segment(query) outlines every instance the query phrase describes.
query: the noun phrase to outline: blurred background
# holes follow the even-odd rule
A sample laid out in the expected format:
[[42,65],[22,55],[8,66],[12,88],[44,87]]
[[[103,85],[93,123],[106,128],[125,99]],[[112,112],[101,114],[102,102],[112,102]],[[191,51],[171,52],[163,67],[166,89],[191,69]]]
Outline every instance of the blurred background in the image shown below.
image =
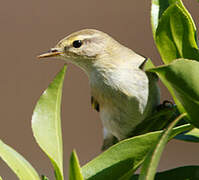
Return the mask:
[[[31,129],[31,117],[35,104],[42,93],[47,87],[55,75],[63,66],[64,62],[60,60],[51,59],[45,60],[38,60],[36,56],[52,47],[61,39],[72,32],[85,28],[94,28],[106,32],[122,43],[137,52],[151,58],[156,65],[161,64],[160,58],[153,41],[150,23],[150,1],[131,0],[121,1],[109,1],[87,0],[82,1],[62,0],[57,1],[49,0],[42,1],[38,0],[31,1],[23,0],[13,1],[10,0],[1,2],[0,11],[0,85],[0,139],[21,153],[36,169],[40,174],[44,174],[53,180],[53,171],[50,162],[37,145],[33,137]],[[64,146],[64,154],[65,176],[68,176],[68,162],[71,151],[75,148],[80,159],[81,166],[99,154],[102,143],[102,133],[100,120],[98,114],[91,108],[90,101],[90,91],[87,77],[80,69],[70,64],[67,72],[63,91],[62,114],[62,122]],[[175,140],[172,140],[166,147],[159,166],[159,170],[163,170],[172,168],[183,165],[195,164],[199,164],[199,144],[187,143]],[[196,1],[183,0],[198,26],[199,5]],[[18,179],[2,160],[0,160],[0,174],[4,180],[14,180]],[[162,100],[171,98],[165,88],[161,86],[162,88]]]

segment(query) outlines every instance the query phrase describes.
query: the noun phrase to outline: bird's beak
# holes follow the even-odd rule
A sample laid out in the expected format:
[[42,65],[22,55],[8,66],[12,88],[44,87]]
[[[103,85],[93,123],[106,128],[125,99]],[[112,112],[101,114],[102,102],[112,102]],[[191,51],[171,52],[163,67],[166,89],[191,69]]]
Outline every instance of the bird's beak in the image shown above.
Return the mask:
[[52,49],[48,52],[45,53],[38,56],[36,57],[40,58],[53,57],[55,57],[61,54],[63,54],[63,52],[57,49],[54,48]]

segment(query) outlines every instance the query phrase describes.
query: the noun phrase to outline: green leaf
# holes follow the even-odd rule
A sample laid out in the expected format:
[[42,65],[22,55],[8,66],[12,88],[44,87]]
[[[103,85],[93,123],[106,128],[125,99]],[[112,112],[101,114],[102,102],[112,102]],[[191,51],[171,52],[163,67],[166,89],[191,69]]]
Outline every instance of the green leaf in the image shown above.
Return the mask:
[[81,170],[78,158],[75,151],[73,151],[70,158],[70,165],[69,176],[69,180],[83,180],[83,177],[81,173]]
[[61,102],[62,88],[65,74],[66,70],[66,64],[62,69],[56,76],[53,81],[49,86],[44,92],[38,101],[34,110],[32,118],[32,127],[34,136],[37,142],[41,148],[47,155],[50,159],[55,171],[55,175],[57,180],[62,180],[64,179],[63,174],[63,147],[62,140],[61,123],[60,116]]
[[35,170],[30,164],[27,160],[23,159],[25,158],[13,149],[4,143],[0,140],[0,156],[14,172],[20,180],[40,180],[40,178],[36,171]]
[[[151,15],[151,21],[154,38],[155,40],[161,56],[166,64],[177,58],[181,57],[185,57],[193,59],[195,58],[198,59],[198,49],[197,44],[196,29],[195,25],[191,16],[184,6],[181,0],[152,0]],[[177,104],[179,109],[181,113],[185,112],[183,107],[177,99],[174,92],[173,92],[171,87],[167,86],[174,99],[175,103]],[[167,82],[160,78],[164,84]],[[180,55],[178,48],[182,52]],[[177,49],[176,43],[178,47]]]
[[[156,45],[165,64],[167,64],[174,60],[174,59],[182,57],[190,59],[195,59],[199,60],[199,55],[197,43],[198,42],[196,32],[196,27],[193,20],[191,16],[187,10],[184,6],[181,0],[152,0],[151,17],[151,21],[153,33]],[[183,107],[175,96],[175,94],[172,89],[165,80],[160,77],[161,81],[165,84],[167,84],[167,88],[168,88],[171,94],[181,113],[185,112]]]
[[42,175],[41,178],[43,180],[48,180],[48,178],[44,175]]
[[154,145],[150,152],[148,154],[143,164],[142,165],[141,173],[139,177],[139,180],[153,180],[156,172],[157,167],[159,163],[159,161],[165,146],[166,145],[173,130],[173,128],[177,123],[177,122],[185,116],[186,116],[185,112],[184,114],[182,114],[171,123],[165,131],[163,131],[158,140]]
[[[183,166],[185,167],[180,167],[173,169],[157,173],[155,177],[155,180],[198,180],[199,178],[199,166]],[[135,175],[129,180],[138,180],[138,176],[140,175]]]
[[144,71],[148,71],[147,70],[155,67],[155,65],[153,64],[151,59],[149,58],[148,57],[144,66]]
[[174,59],[181,58],[194,59],[199,60],[199,54],[196,37],[196,28],[190,15],[183,5],[181,4],[183,3],[176,2],[169,6],[164,12],[161,17],[156,31],[155,38],[156,45],[163,60],[165,64],[171,63]]
[[193,128],[193,129],[187,132],[177,135],[175,138],[175,139],[191,142],[199,142],[199,129],[197,128]]
[[168,89],[173,91],[180,102],[184,108],[188,115],[188,120],[194,125],[198,128],[199,126],[199,122],[198,118],[199,114],[198,108],[199,110],[199,78],[198,80],[199,74],[199,62],[193,60],[179,59],[181,60],[177,60],[170,64],[157,67],[150,70],[152,72],[156,72],[164,81],[166,86],[169,87]]
[[151,23],[152,27],[153,35],[155,38],[155,33],[158,26],[159,20],[166,9],[171,5],[177,2],[181,3],[182,4],[181,0],[152,0],[151,7]]
[[0,175],[0,180],[3,180],[1,176]]
[[[154,143],[156,142],[162,132],[163,131],[158,131],[150,133],[130,138],[122,141],[113,146],[106,151],[101,154],[93,160],[88,163],[82,167],[82,171],[84,178],[84,179],[91,180],[96,180],[107,179],[111,180],[120,179],[120,180],[127,179],[127,177],[131,177],[133,173],[141,164]],[[182,125],[182,126],[175,128],[170,138],[172,138],[178,134],[183,132],[192,128],[192,126],[188,125]]]
[[[169,107],[163,107],[159,109],[150,116],[145,119],[141,124],[137,126],[133,133],[133,136],[144,134],[149,132],[161,130],[165,128],[174,120],[178,117],[180,113],[179,112],[176,106],[177,105],[172,105]],[[182,125],[181,123],[180,125]]]

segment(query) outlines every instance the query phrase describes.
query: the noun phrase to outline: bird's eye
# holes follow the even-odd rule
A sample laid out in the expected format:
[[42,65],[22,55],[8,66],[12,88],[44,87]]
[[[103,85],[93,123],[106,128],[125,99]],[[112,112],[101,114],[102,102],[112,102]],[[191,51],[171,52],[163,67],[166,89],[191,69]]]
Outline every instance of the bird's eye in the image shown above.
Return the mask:
[[52,52],[58,52],[58,50],[53,48],[49,51]]
[[82,43],[82,41],[80,40],[76,40],[74,41],[73,42],[73,46],[74,48],[78,48],[81,47]]

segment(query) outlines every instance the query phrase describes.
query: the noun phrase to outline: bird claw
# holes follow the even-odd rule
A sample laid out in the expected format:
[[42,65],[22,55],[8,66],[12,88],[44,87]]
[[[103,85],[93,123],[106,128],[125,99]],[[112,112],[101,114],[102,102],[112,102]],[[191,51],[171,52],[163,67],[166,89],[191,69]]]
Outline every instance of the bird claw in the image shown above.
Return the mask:
[[173,108],[175,104],[172,102],[168,100],[164,100],[163,103],[157,106],[157,111],[159,111],[163,109],[172,109]]

